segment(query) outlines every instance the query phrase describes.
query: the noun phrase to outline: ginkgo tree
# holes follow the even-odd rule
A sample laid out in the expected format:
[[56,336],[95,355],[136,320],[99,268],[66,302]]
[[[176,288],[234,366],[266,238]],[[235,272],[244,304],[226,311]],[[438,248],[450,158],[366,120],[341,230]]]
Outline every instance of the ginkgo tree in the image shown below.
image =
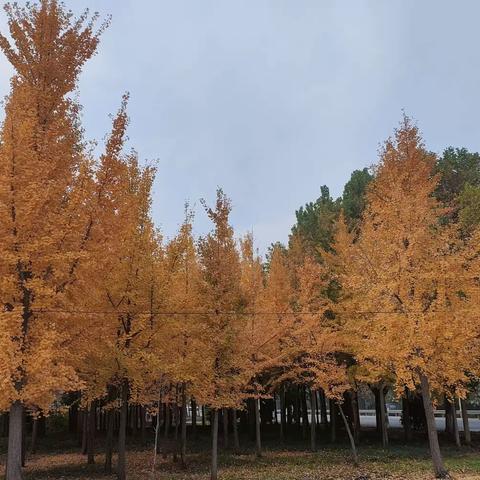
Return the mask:
[[211,479],[216,480],[218,475],[217,465],[218,418],[220,409],[238,408],[242,406],[244,394],[243,388],[249,378],[248,367],[249,363],[238,339],[243,327],[243,316],[239,315],[241,300],[241,276],[240,259],[229,218],[231,207],[230,201],[220,188],[217,192],[215,208],[205,206],[207,214],[214,224],[213,231],[206,236],[199,239],[198,245],[200,265],[204,281],[201,288],[202,304],[205,312],[204,321],[208,331],[208,347],[205,351],[205,360],[209,365],[209,375],[203,387],[207,405],[212,409],[212,462]]
[[74,389],[78,386],[78,377],[66,360],[67,354],[63,345],[68,342],[68,330],[57,325],[66,320],[45,312],[63,306],[63,286],[71,275],[71,262],[78,254],[83,204],[76,195],[81,191],[81,183],[88,169],[81,168],[85,160],[78,105],[70,94],[76,88],[80,71],[87,60],[95,53],[100,35],[105,25],[95,30],[96,16],[89,18],[86,13],[76,20],[57,1],[45,1],[22,8],[15,3],[5,5],[13,44],[4,35],[0,35],[0,47],[14,69],[10,93],[6,101],[6,113],[1,132],[0,155],[0,219],[3,227],[0,234],[1,301],[3,305],[1,337],[2,365],[0,372],[0,408],[10,410],[7,480],[21,480],[22,418],[25,408],[40,408],[48,410],[58,391]]
[[367,204],[358,238],[350,242],[344,233],[334,247],[344,264],[342,273],[339,277],[343,292],[340,308],[344,316],[353,326],[349,333],[361,341],[356,341],[356,358],[359,363],[393,373],[397,391],[421,389],[435,474],[439,477],[447,476],[440,451],[433,412],[434,394],[454,390],[461,397],[465,395],[466,373],[472,364],[471,349],[477,330],[462,313],[467,300],[462,292],[463,275],[458,234],[453,226],[440,224],[441,207],[433,195],[439,179],[432,173],[436,157],[425,149],[416,126],[406,116],[393,137],[387,141],[381,153],[374,180],[368,189]]

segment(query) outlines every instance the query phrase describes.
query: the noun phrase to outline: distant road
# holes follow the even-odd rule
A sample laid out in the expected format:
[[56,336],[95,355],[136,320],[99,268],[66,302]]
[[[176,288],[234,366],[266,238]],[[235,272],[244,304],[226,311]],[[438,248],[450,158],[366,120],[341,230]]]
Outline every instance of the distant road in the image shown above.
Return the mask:
[[[376,426],[376,421],[374,415],[361,415],[360,420],[361,426],[366,427],[372,427],[372,428]],[[399,416],[389,416],[389,427],[394,428],[402,428],[401,420]],[[470,430],[474,432],[480,432],[480,420],[475,418],[470,418],[469,421]],[[437,429],[441,431],[445,429],[445,418],[435,418]],[[463,431],[463,424],[462,420],[458,417],[457,421],[460,431]]]

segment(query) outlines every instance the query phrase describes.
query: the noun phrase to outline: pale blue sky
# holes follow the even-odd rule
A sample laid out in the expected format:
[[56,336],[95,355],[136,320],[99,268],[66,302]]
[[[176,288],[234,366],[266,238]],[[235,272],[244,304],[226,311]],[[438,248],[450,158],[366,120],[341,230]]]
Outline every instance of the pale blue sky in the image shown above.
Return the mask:
[[[319,196],[320,185],[328,183],[334,195],[339,195],[352,170],[375,163],[378,146],[396,127],[403,109],[417,120],[429,148],[438,152],[450,144],[480,151],[480,59],[478,33],[480,2],[476,0],[169,0],[66,0],[76,12],[84,6],[113,16],[111,27],[104,34],[98,55],[86,65],[80,84],[80,94],[87,137],[101,139],[109,127],[108,114],[117,110],[123,91],[131,92],[129,145],[137,149],[142,159],[158,159],[158,177],[155,185],[153,215],[156,223],[168,237],[173,235],[182,218],[185,199],[197,204],[201,196],[212,202],[216,187],[221,185],[234,202],[233,223],[239,234],[252,229],[262,253],[272,241],[286,241],[297,207]],[[1,58],[0,95],[7,93],[9,70]],[[204,214],[198,207],[197,231],[204,232],[209,226]],[[0,26],[5,31],[5,17],[1,15]]]

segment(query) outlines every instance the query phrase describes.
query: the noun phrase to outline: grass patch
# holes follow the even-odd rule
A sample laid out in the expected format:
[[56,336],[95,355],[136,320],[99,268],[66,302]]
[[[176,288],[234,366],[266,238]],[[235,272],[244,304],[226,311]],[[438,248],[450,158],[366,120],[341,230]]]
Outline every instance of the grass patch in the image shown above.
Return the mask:
[[[433,480],[429,451],[422,439],[410,445],[405,445],[399,440],[394,440],[389,449],[381,449],[373,439],[363,438],[359,448],[360,466],[354,468],[346,442],[337,445],[321,444],[316,453],[305,451],[305,442],[297,439],[285,446],[280,445],[271,438],[265,441],[266,450],[262,458],[256,458],[251,444],[246,438],[241,441],[247,448],[237,454],[227,451],[220,450],[219,463],[221,480],[391,480],[407,479],[416,480]],[[80,454],[76,438],[52,436],[42,439],[38,455],[29,456],[26,471],[26,480],[63,480],[114,479],[116,475],[106,476],[103,472],[102,438],[98,439],[97,446],[96,464],[92,466],[86,465],[86,457]],[[128,459],[129,480],[209,480],[210,455],[208,435],[203,435],[195,442],[189,442],[188,468],[182,469],[179,464],[172,461],[171,455],[166,458],[158,455],[156,473],[152,474],[152,446],[145,448],[132,440],[129,446]],[[480,452],[478,446],[459,449],[447,444],[442,449],[447,467],[456,480],[480,480]],[[2,441],[0,459],[3,466],[5,460],[4,443]],[[0,475],[4,472],[0,466]]]

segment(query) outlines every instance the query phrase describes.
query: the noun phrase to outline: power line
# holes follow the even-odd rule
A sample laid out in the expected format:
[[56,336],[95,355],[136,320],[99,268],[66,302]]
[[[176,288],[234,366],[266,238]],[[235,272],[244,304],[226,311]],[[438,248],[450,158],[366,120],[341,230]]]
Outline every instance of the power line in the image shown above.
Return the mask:
[[[298,312],[241,312],[193,311],[139,311],[135,312],[121,311],[80,310],[56,309],[39,309],[33,312],[40,313],[57,313],[77,315],[137,315],[160,316],[300,316],[304,315],[317,316],[323,315],[326,312],[306,312],[302,311]],[[420,314],[426,314],[427,312],[419,310],[415,311],[411,310],[406,312],[392,311],[372,311],[342,312],[337,313],[333,312],[335,315],[350,316],[375,315],[397,315]],[[427,313],[453,313],[453,310],[433,310]],[[469,309],[455,309],[455,312],[467,311]]]

